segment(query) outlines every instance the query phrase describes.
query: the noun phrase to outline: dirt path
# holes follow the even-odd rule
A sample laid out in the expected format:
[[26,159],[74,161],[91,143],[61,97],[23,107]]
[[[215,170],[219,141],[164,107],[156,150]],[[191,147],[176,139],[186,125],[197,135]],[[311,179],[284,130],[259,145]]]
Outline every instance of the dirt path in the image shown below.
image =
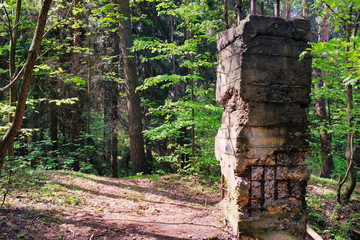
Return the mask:
[[53,172],[39,178],[38,183],[33,187],[25,185],[11,194],[8,200],[10,209],[0,211],[0,239],[236,239],[230,234],[232,230],[223,226],[223,216],[217,204],[220,200],[213,185],[218,183],[207,182],[195,177],[173,176],[157,176],[132,179],[113,179],[88,175],[60,172]]

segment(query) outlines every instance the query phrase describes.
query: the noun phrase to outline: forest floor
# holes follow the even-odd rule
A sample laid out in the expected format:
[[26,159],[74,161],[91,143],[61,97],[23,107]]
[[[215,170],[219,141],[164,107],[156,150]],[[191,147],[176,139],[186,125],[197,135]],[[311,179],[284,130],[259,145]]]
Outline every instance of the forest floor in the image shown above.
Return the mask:
[[[50,172],[36,171],[18,176],[14,182],[6,199],[4,207],[0,211],[0,239],[94,239],[108,240],[117,239],[162,239],[166,240],[195,239],[234,239],[231,228],[224,226],[224,220],[223,215],[218,205],[220,199],[218,191],[219,185],[218,180],[195,176],[173,175],[160,176],[156,175],[114,179],[72,172]],[[360,192],[358,188],[353,200],[346,206],[337,205],[335,199],[335,187],[334,182],[313,177],[308,187],[308,201],[309,223],[312,228],[322,235],[323,239],[348,239],[349,233],[354,234],[360,229]]]
[[5,209],[0,209],[0,239],[102,239],[112,240],[117,239],[179,239],[232,239],[231,230],[223,225],[224,220],[221,211],[217,205],[220,199],[217,193],[218,183],[213,180],[192,176],[171,175],[165,176],[142,176],[134,178],[123,178],[115,179],[71,172],[33,172],[30,178],[25,176],[22,181],[18,179],[7,197]]

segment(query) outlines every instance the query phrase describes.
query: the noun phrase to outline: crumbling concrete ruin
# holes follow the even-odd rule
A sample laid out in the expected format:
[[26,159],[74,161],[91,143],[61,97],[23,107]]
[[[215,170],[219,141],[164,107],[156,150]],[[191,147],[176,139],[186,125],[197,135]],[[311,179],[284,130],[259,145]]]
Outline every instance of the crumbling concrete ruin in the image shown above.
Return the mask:
[[216,138],[216,157],[220,161],[222,174],[225,178],[227,192],[222,204],[227,219],[241,239],[304,239],[306,231],[306,217],[304,213],[306,185],[309,177],[304,159],[307,150],[306,141],[307,122],[306,111],[310,102],[311,66],[311,58],[307,55],[301,62],[298,57],[308,46],[310,30],[310,21],[302,19],[287,21],[281,18],[250,15],[236,27],[218,34],[218,60],[216,97],[218,102],[224,106],[222,124]]

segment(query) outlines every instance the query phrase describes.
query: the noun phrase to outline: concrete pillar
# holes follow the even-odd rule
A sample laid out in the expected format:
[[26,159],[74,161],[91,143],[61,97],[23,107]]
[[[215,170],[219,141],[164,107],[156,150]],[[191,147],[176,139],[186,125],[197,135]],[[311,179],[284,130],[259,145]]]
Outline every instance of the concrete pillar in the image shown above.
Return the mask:
[[227,192],[222,204],[227,219],[241,239],[304,239],[306,228],[306,217],[304,213],[306,187],[309,176],[304,159],[307,148],[306,142],[307,120],[306,111],[310,102],[311,66],[311,58],[307,56],[299,62],[299,56],[308,46],[310,30],[310,21],[300,19],[289,21],[279,18],[250,15],[236,27],[218,34],[218,61],[216,97],[218,102],[224,106],[222,124],[216,137],[216,156],[221,165],[221,170],[226,182]]

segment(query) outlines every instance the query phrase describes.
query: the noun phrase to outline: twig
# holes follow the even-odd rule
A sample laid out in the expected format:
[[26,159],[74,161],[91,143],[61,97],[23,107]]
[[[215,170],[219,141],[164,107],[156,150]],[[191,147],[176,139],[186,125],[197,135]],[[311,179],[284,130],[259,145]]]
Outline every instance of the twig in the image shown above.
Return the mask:
[[17,23],[16,22],[16,26],[15,24],[12,29],[14,29],[28,17],[31,15],[29,14],[26,16],[21,20]]
[[3,93],[11,89],[17,82],[22,76],[25,68],[24,69],[25,65],[24,65],[20,71],[16,76],[16,77],[12,79],[10,83],[4,87],[0,89],[0,93]]

